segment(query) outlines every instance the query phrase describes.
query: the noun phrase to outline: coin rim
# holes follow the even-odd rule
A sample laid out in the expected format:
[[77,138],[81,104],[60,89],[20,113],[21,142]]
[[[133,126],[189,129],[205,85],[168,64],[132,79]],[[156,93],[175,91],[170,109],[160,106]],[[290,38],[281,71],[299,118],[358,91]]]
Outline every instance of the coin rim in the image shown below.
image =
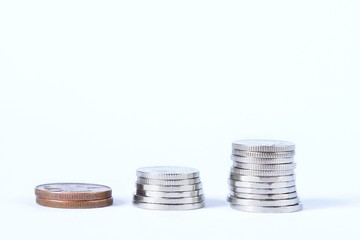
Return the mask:
[[51,199],[46,199],[38,197],[36,197],[36,203],[39,205],[46,207],[56,208],[71,209],[81,209],[100,208],[109,206],[113,204],[113,198],[101,199],[96,200],[80,201],[59,200]]
[[133,202],[133,205],[139,208],[149,210],[171,211],[183,211],[200,209],[204,207],[205,207],[205,201],[202,202],[193,204],[183,204],[173,205],[159,204],[147,203],[137,202]]
[[[99,200],[108,198],[112,197],[112,190],[109,186],[97,184],[87,183],[46,183],[48,184],[43,184],[35,186],[35,193],[36,197],[45,198],[43,199],[64,200]],[[45,190],[38,188],[50,185],[68,185],[70,184],[87,185],[98,186],[103,187],[108,189],[104,191],[88,192],[79,191],[75,192],[53,192]]]

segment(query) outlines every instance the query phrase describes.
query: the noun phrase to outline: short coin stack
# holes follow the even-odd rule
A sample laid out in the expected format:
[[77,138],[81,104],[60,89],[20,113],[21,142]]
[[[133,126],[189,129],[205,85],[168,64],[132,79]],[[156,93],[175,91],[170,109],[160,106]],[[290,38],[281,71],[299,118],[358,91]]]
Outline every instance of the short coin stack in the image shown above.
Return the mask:
[[61,208],[96,208],[109,206],[113,204],[112,192],[111,188],[102,185],[81,183],[52,183],[50,184],[46,184],[40,185],[35,188],[36,202],[40,205],[48,207]]
[[230,172],[229,185],[230,193],[227,198],[232,208],[242,211],[268,213],[279,213],[300,211],[302,207],[296,191],[294,170],[296,166],[294,162],[295,149],[295,145],[290,142],[271,140],[240,140],[232,142],[232,157],[233,165]]
[[150,167],[138,168],[137,173],[136,192],[133,197],[133,204],[138,207],[146,209],[157,210],[190,210],[204,207],[204,201],[205,199],[203,194],[202,185],[199,175],[199,171],[197,169],[181,167],[174,167],[164,166],[162,167]]

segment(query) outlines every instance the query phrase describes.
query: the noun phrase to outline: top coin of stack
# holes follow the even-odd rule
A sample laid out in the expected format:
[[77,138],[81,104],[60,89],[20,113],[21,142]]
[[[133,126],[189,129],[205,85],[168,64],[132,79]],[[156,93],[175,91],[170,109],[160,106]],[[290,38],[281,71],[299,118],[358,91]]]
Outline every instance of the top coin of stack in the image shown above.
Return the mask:
[[111,188],[106,186],[96,184],[76,183],[53,183],[47,184],[40,185],[35,188],[36,202],[40,205],[49,207],[60,208],[93,208],[104,207],[112,205],[113,201]]
[[296,166],[294,162],[295,148],[295,144],[286,141],[266,140],[240,140],[232,142],[232,155],[233,165],[230,172],[229,185],[230,193],[227,199],[230,203],[232,208],[243,211],[254,212],[272,212],[276,213],[285,212],[292,212],[301,210],[302,206],[296,192],[294,170]]
[[192,168],[162,166],[164,167],[150,167],[138,168],[137,173],[136,192],[133,197],[133,201],[134,205],[144,209],[159,210],[188,210],[200,208],[204,206],[204,198],[201,181],[199,175],[199,171]]

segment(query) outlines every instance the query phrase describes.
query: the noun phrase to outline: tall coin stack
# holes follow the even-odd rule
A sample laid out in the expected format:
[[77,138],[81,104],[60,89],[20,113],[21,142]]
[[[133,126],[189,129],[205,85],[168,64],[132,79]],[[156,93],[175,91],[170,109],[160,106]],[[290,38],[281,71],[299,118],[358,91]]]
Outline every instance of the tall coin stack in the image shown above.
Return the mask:
[[136,192],[133,197],[133,204],[138,207],[146,209],[157,210],[190,210],[204,207],[204,201],[205,199],[203,193],[202,184],[199,176],[199,172],[197,169],[181,167],[174,167],[164,166],[162,167],[150,167],[138,168],[137,173]]
[[294,162],[295,148],[295,144],[286,141],[266,140],[241,140],[232,142],[232,157],[233,165],[230,171],[230,177],[228,181],[230,192],[227,199],[233,209],[242,211],[266,213],[278,213],[293,212],[302,210],[302,205],[299,199],[296,191],[294,170],[296,166]]

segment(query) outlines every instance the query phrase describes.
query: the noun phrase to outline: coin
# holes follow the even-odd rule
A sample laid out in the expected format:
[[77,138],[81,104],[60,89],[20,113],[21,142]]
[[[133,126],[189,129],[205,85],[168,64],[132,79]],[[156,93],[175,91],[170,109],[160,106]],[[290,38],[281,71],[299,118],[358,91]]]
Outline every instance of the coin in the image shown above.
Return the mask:
[[266,189],[266,188],[261,189],[257,188],[247,188],[239,187],[229,186],[229,190],[239,193],[259,194],[276,194],[291,193],[296,191],[296,187],[278,188],[270,188]]
[[183,179],[195,178],[199,177],[199,172],[197,169],[184,167],[163,166],[159,166],[157,167],[145,167],[137,169],[137,176],[141,178],[154,179],[166,179],[170,180]]
[[257,176],[239,175],[240,174],[231,173],[230,175],[230,179],[239,181],[256,182],[277,182],[290,181],[294,181],[295,179],[295,174],[284,176],[267,177]]
[[93,200],[110,198],[112,194],[111,188],[103,185],[82,183],[52,183],[40,185],[35,188],[35,196],[45,199],[62,200]]
[[249,206],[245,206],[241,205],[231,204],[230,205],[233,209],[241,211],[257,213],[287,213],[301,211],[303,207],[301,203],[293,205],[289,206],[273,207],[269,207]]
[[36,201],[37,203],[42,206],[57,208],[79,209],[93,208],[97,208],[104,207],[112,205],[113,201],[113,200],[114,199],[110,198],[95,200],[80,201],[66,200],[60,200],[46,199],[38,197],[37,196]]
[[232,145],[233,149],[249,151],[256,152],[270,152],[289,151],[294,151],[295,149],[295,144],[290,142],[285,141],[273,140],[250,139],[248,140],[238,140],[233,142]]
[[231,160],[235,162],[241,163],[258,164],[281,164],[292,163],[294,162],[294,158],[293,157],[281,158],[257,158],[245,157],[241,156],[231,155]]
[[299,203],[299,199],[297,197],[292,199],[276,200],[259,200],[247,199],[237,198],[230,196],[228,196],[226,200],[232,204],[249,206],[253,206],[272,207],[276,207],[285,206],[294,205]]
[[295,151],[281,152],[255,152],[239,150],[233,149],[232,152],[233,155],[238,156],[248,157],[255,158],[290,158],[294,157],[295,153]]
[[155,179],[139,178],[137,179],[137,183],[142,184],[152,185],[169,186],[173,186],[190,185],[200,183],[200,178],[197,177],[197,178],[186,179],[172,180]]
[[233,173],[241,175],[254,176],[273,177],[278,176],[282,176],[293,175],[295,171],[291,170],[275,171],[261,171],[251,170],[236,168],[232,167],[230,171]]
[[237,187],[252,188],[267,188],[265,189],[279,188],[290,187],[295,186],[295,181],[281,182],[269,182],[265,183],[257,182],[249,182],[239,181],[228,179],[228,184],[231,186]]
[[169,192],[176,192],[193,191],[202,189],[202,184],[200,183],[191,185],[173,186],[166,186],[152,185],[140,184],[136,184],[136,188],[140,190],[152,191]]
[[161,204],[145,203],[137,202],[133,202],[134,206],[144,209],[153,210],[172,210],[176,211],[187,210],[192,210],[202,208],[205,206],[205,202],[196,203],[192,204],[183,204],[173,205]]
[[191,191],[179,192],[164,192],[152,191],[138,190],[136,191],[136,195],[144,196],[148,197],[165,198],[181,198],[194,197],[198,196],[203,195],[203,191],[202,189],[200,190]]
[[265,200],[274,200],[289,199],[297,197],[297,193],[295,192],[283,194],[254,194],[240,193],[232,191],[230,191],[230,196],[238,198],[250,199]]
[[296,168],[296,164],[295,163],[283,164],[274,164],[270,165],[264,164],[255,164],[241,163],[233,162],[233,167],[243,169],[253,170],[260,171],[276,171],[293,170]]
[[202,202],[205,200],[204,195],[199,196],[195,197],[183,198],[161,198],[147,197],[135,195],[133,197],[133,201],[136,202],[150,203],[159,204],[170,204],[168,205],[174,204],[178,205],[179,204],[190,204]]

